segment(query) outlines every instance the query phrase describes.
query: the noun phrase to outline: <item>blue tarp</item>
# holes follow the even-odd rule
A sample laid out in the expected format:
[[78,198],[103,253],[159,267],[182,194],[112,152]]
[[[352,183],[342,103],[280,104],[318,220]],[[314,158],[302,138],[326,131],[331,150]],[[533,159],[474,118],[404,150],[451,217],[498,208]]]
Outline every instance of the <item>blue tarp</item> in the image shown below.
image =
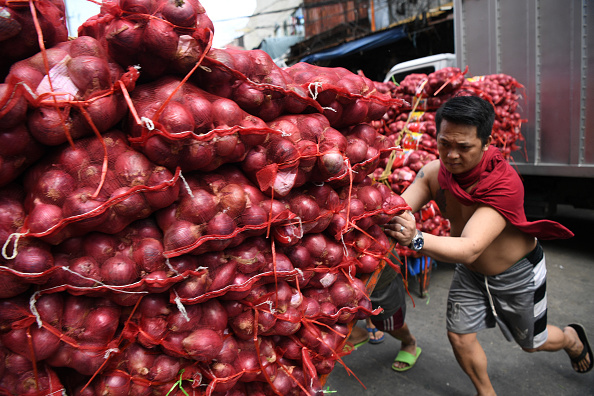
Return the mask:
[[349,42],[337,46],[320,52],[309,55],[299,61],[311,63],[321,60],[326,60],[353,54],[357,52],[369,50],[395,42],[405,37],[406,34],[403,26],[390,29],[374,34]]

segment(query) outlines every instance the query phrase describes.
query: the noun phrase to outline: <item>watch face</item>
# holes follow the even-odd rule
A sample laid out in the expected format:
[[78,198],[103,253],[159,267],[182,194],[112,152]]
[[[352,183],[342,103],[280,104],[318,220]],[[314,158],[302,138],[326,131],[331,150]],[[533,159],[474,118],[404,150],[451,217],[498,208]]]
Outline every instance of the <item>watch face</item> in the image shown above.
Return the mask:
[[411,243],[411,248],[416,251],[418,251],[422,249],[424,245],[424,239],[421,233],[419,231],[416,236],[413,239]]

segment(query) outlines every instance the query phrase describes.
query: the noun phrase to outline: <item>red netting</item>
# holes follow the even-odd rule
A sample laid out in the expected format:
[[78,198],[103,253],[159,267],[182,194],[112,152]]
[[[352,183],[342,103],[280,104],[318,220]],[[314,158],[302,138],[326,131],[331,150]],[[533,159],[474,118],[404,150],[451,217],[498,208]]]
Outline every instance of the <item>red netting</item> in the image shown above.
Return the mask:
[[333,127],[340,128],[374,120],[380,119],[391,105],[399,106],[405,103],[400,99],[393,98],[387,93],[383,93],[377,90],[374,82],[362,75],[353,73],[346,69],[338,67],[334,68],[326,68],[301,62],[284,69],[287,74],[292,77],[295,83],[299,84],[323,107],[325,115]]
[[27,216],[20,232],[25,236],[34,236],[56,245],[70,237],[83,235],[91,231],[100,230],[107,233],[116,233],[135,220],[147,217],[156,210],[170,205],[177,199],[178,189],[177,180],[179,174],[173,174],[166,169],[152,164],[144,155],[131,149],[127,144],[124,135],[118,131],[111,131],[104,134],[101,139],[93,137],[77,140],[74,146],[63,146],[30,170],[24,180],[25,191],[27,195],[24,204]]
[[150,0],[134,2],[117,0],[103,3],[99,14],[90,18],[78,28],[78,35],[95,37],[107,51],[108,55],[122,67],[140,66],[140,81],[150,81],[158,78],[165,74],[175,74],[184,76],[191,71],[209,49],[215,27],[198,0],[173,1],[163,0]]
[[249,113],[259,117],[266,121],[271,121],[284,114],[296,114],[315,111],[323,112],[321,106],[313,99],[308,96],[308,91],[302,86],[301,82],[295,82],[289,73],[277,66],[269,55],[261,50],[211,49],[206,56],[196,74],[197,84],[209,92],[232,100]]
[[103,133],[117,124],[126,113],[126,106],[121,89],[133,90],[138,73],[133,69],[125,73],[123,69],[109,60],[97,41],[89,37],[81,37],[74,40],[59,44],[13,65],[6,80],[14,97],[25,96],[33,108],[27,116],[26,124],[29,132],[37,141],[45,145],[54,146],[93,134]]
[[270,132],[274,133],[263,121],[241,110],[235,102],[206,92],[190,83],[174,77],[166,77],[155,82],[141,85],[132,93],[132,102],[136,112],[130,114],[128,121],[132,144],[146,154],[149,159],[172,170],[179,167],[184,171],[211,171],[226,163],[242,161],[250,147],[264,142]]

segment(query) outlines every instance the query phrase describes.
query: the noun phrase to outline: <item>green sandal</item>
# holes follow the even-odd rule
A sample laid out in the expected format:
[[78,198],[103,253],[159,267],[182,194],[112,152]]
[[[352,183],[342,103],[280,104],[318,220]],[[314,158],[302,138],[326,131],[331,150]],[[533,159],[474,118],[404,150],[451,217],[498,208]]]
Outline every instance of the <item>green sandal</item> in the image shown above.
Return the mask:
[[417,346],[416,351],[416,356],[415,356],[408,352],[400,350],[397,356],[394,361],[396,362],[405,363],[409,365],[403,368],[395,367],[393,363],[392,369],[399,372],[407,371],[413,367],[421,353],[421,348]]

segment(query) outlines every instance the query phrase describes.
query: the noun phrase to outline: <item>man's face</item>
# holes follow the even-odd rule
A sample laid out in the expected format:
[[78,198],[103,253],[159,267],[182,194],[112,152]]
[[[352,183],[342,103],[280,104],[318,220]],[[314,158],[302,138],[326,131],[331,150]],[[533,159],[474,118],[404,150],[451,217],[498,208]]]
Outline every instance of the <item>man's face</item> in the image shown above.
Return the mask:
[[491,137],[489,137],[486,145],[483,145],[477,134],[477,128],[474,126],[451,123],[446,120],[442,120],[439,134],[437,136],[437,146],[440,158],[447,170],[453,174],[460,174],[468,171],[474,168],[481,160],[483,152],[487,150],[491,141]]

